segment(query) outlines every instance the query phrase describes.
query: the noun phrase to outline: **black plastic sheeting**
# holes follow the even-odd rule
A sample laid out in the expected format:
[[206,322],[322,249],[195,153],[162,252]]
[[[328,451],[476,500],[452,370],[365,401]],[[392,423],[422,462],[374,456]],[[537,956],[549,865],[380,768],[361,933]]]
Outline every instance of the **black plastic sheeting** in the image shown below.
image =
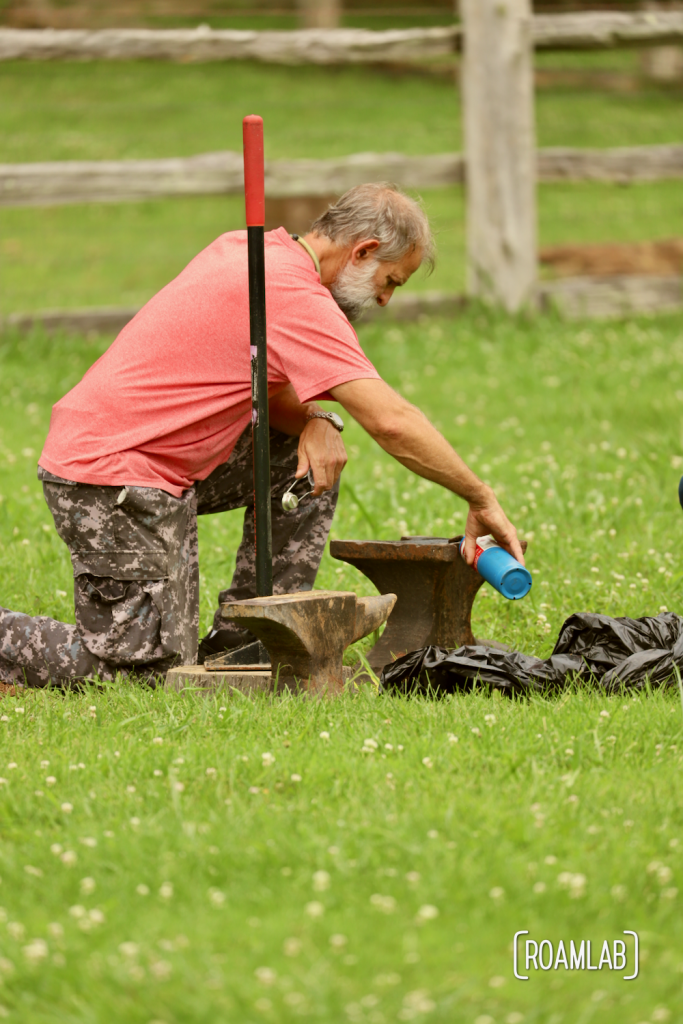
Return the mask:
[[540,659],[517,652],[506,652],[483,646],[465,646],[451,651],[433,645],[407,654],[384,668],[380,679],[385,688],[406,691],[429,687],[434,691],[449,692],[468,690],[482,684],[513,694],[559,690],[569,685],[576,679],[591,682],[607,692],[643,687],[648,679],[652,686],[675,681],[674,664],[683,669],[683,618],[669,612],[639,619],[616,618],[590,613],[575,613],[564,622],[552,655],[546,659]]

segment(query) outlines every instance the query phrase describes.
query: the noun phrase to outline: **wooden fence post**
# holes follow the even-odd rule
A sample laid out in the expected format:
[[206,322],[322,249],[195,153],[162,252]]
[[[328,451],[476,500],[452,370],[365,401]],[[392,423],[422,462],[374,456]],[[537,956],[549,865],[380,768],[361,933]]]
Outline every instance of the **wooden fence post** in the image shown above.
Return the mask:
[[536,182],[536,158],[534,116],[532,19],[529,0],[461,0],[460,8],[464,26],[464,56],[462,64],[462,82],[467,216],[468,292],[513,312],[534,300],[537,275]]

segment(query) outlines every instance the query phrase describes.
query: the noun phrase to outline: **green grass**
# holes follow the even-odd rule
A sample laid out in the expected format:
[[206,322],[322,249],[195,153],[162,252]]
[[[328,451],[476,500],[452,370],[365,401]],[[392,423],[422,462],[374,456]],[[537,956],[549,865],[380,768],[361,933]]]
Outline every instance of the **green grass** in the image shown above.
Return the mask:
[[[425,1021],[536,1024],[598,1020],[618,1024],[675,1020],[683,1014],[680,895],[683,845],[682,710],[676,690],[609,698],[583,689],[553,700],[507,701],[485,693],[432,701],[360,693],[329,702],[179,696],[119,686],[72,695],[28,691],[0,706],[0,918],[0,1013],[22,1024],[210,1024],[309,1020],[358,1022]],[[492,483],[527,540],[534,587],[525,601],[509,604],[485,587],[475,606],[475,632],[545,656],[565,616],[583,610],[635,616],[681,607],[680,513],[675,492],[683,463],[683,315],[614,324],[566,324],[552,317],[512,320],[474,309],[457,319],[404,327],[373,325],[361,330],[361,342],[383,375],[427,412],[481,476]],[[53,402],[78,380],[107,342],[4,336],[0,351],[0,604],[73,622],[69,556],[52,528],[34,472]],[[333,536],[394,538],[405,532],[453,535],[464,524],[464,503],[397,466],[352,422],[344,433],[350,455]],[[511,936],[522,928],[538,939],[612,941],[628,928],[639,932],[643,950],[640,979],[626,984],[619,974],[540,973],[525,984],[512,978]],[[217,592],[231,577],[241,513],[200,519],[201,619],[207,629]],[[366,579],[325,555],[317,586],[370,592]]]
[[[448,80],[408,74],[394,75],[370,67],[287,67],[245,63],[188,65],[138,62],[124,63],[44,63],[8,62],[0,65],[0,135],[0,162],[79,159],[122,159],[181,156],[216,150],[241,148],[241,121],[246,111],[257,110],[266,122],[266,155],[269,159],[302,157],[329,158],[362,151],[396,151],[414,154],[446,152],[461,148],[460,94]],[[583,89],[559,88],[538,91],[536,99],[539,145],[604,146],[679,142],[683,125],[679,90],[650,87],[633,94],[600,93]]]

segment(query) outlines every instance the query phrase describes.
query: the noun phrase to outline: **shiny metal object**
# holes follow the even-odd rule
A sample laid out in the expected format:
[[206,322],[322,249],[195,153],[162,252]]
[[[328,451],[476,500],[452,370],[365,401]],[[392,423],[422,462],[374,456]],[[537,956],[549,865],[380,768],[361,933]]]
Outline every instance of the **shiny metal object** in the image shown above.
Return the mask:
[[[296,509],[303,498],[313,493],[313,489],[300,496],[295,495],[292,490],[300,480],[296,478],[282,497],[282,506],[284,511],[292,511]],[[311,477],[310,469],[306,478],[312,486],[314,482]]]

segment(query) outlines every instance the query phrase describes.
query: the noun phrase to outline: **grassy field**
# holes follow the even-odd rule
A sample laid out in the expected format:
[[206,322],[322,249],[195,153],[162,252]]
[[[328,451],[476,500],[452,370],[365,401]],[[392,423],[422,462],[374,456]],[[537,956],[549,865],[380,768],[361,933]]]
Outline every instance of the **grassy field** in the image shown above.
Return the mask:
[[[74,64],[0,64],[0,94],[9,100],[0,106],[0,162],[79,159],[117,159],[176,156],[241,146],[241,118],[248,109],[258,110],[266,118],[266,147],[269,158],[332,157],[367,150],[434,153],[461,149],[460,100],[450,81],[416,75],[389,75],[367,68],[285,68],[250,65]],[[0,210],[0,312],[95,305],[140,305],[176,274],[195,253],[222,231],[243,226],[243,208],[239,197],[206,197],[142,203]],[[681,91],[650,88],[630,95],[558,87],[536,93],[539,145],[610,146],[681,141]],[[683,198],[677,181],[628,187],[597,185],[544,185],[538,193],[541,242],[632,240],[665,237],[677,232],[683,211]],[[424,197],[438,236],[440,260],[436,274],[416,287],[462,291],[465,275],[462,189],[431,190]],[[613,66],[614,55],[582,56],[584,66]],[[555,55],[560,65],[577,66],[577,60]]]
[[[180,697],[115,686],[78,695],[28,692],[0,704],[0,1014],[15,1021],[157,1024],[314,1020],[359,1022],[439,1021],[493,1024],[675,1021],[683,1015],[680,895],[683,840],[682,707],[675,690],[606,698],[583,689],[558,699],[511,702],[483,693],[431,702],[362,692],[329,703]],[[422,407],[498,493],[528,542],[534,587],[525,601],[511,605],[485,587],[475,607],[475,630],[530,653],[547,654],[565,616],[580,609],[634,616],[680,609],[680,510],[675,492],[683,463],[683,316],[616,324],[565,324],[551,317],[514,321],[474,309],[459,319],[404,327],[373,325],[361,330],[361,342],[386,378]],[[34,474],[52,403],[81,376],[106,343],[34,337],[23,341],[5,336],[0,349],[0,603],[72,621],[70,565],[53,530]],[[397,467],[352,423],[345,436],[351,456],[333,536],[394,538],[405,532],[452,535],[463,525],[464,504]],[[642,943],[640,978],[624,983],[621,972],[534,972],[527,983],[512,978],[512,936],[522,928],[537,940],[592,940],[594,952],[633,928]],[[235,513],[200,520],[202,628],[207,628],[217,591],[231,575],[241,516]],[[325,555],[317,585],[369,593],[368,581]]]

